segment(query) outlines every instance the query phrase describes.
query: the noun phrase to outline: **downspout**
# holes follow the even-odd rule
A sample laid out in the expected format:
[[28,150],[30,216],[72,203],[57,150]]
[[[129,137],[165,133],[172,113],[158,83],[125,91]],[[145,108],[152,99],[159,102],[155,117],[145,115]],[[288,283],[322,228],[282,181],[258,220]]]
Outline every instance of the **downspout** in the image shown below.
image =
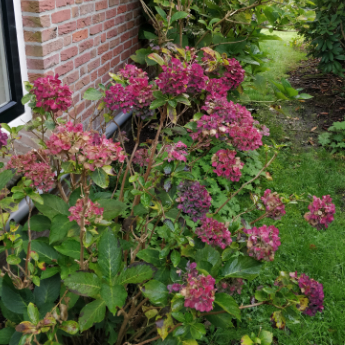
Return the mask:
[[[23,219],[29,214],[29,208],[27,203],[25,199],[24,199],[19,202],[19,203],[17,211],[11,213],[6,225],[6,230],[8,231],[10,227],[10,225],[9,225],[11,221],[15,221],[15,223],[18,223]],[[126,113],[120,112],[114,119],[116,123],[120,126],[121,126],[129,119],[132,114],[131,112]],[[105,133],[107,138],[111,137],[113,134],[117,129],[117,125],[113,122],[109,123],[106,128],[106,133]],[[61,181],[70,175],[66,174],[61,177]],[[54,188],[53,188],[48,192],[50,193]],[[41,191],[40,194],[42,193]]]

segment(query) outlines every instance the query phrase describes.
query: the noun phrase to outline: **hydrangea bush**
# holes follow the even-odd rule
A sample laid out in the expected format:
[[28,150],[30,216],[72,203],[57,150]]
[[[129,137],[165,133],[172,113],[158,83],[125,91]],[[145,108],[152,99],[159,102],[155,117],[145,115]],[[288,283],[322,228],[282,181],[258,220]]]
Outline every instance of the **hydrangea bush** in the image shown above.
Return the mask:
[[[286,214],[286,205],[304,200],[296,195],[289,197],[267,190],[263,194],[258,187],[251,195],[251,207],[241,205],[237,197],[250,200],[246,191],[249,185],[259,180],[278,154],[279,146],[262,146],[262,136],[270,134],[267,129],[254,120],[246,107],[227,101],[227,92],[243,81],[244,71],[238,61],[221,56],[209,48],[203,50],[164,48],[160,54],[153,54],[149,57],[161,65],[161,73],[151,81],[145,72],[133,65],[128,65],[116,75],[112,74],[113,84],[85,91],[84,99],[98,102],[97,110],[107,122],[114,121],[113,109],[132,110],[136,127],[134,150],[126,152],[124,145],[126,139],[123,132],[118,133],[119,141],[113,141],[102,134],[78,124],[75,115],[62,116],[71,103],[71,91],[56,77],[39,78],[33,85],[27,84],[28,95],[24,97],[38,116],[26,129],[40,132],[40,149],[17,156],[13,142],[19,139],[20,127],[14,129],[2,124],[9,134],[1,132],[1,153],[10,159],[0,177],[0,205],[1,251],[5,252],[7,264],[2,268],[1,311],[8,321],[0,334],[10,344],[70,344],[84,344],[96,339],[103,344],[149,344],[160,340],[172,344],[195,344],[205,337],[209,323],[219,327],[230,327],[234,318],[240,326],[241,310],[265,305],[272,309],[272,322],[279,328],[284,328],[287,319],[302,313],[312,316],[323,310],[323,285],[303,274],[281,272],[274,285],[259,289],[250,305],[238,305],[236,298],[245,283],[258,277],[263,267],[270,264],[281,244],[278,227],[263,224],[265,218],[279,219]],[[335,208],[329,196],[315,198],[304,218],[315,228],[327,227],[333,219]],[[29,208],[29,217],[24,225],[6,223],[19,200],[25,200]],[[140,133],[149,122],[156,124],[156,137],[151,142],[139,143]],[[197,109],[194,118],[183,127],[177,124],[186,109]],[[267,161],[256,165],[250,163],[259,148],[266,151]],[[22,175],[20,182],[9,191],[5,187],[15,172]],[[49,230],[49,236],[33,239],[33,232]],[[261,213],[254,221],[248,221],[252,212]],[[218,69],[226,69],[220,78]],[[266,335],[272,339],[271,332],[263,331]],[[48,138],[48,129],[54,131]],[[49,195],[53,187],[57,192]],[[200,165],[206,173],[201,174]]]

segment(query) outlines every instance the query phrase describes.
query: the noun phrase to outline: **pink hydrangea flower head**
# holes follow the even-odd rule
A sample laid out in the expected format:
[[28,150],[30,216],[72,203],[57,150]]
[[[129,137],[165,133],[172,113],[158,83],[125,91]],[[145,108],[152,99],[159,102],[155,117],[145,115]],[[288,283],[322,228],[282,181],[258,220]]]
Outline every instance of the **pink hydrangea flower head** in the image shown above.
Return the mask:
[[315,316],[317,311],[322,312],[324,309],[323,303],[324,299],[323,285],[313,279],[309,278],[306,274],[302,274],[298,277],[297,272],[293,272],[289,274],[293,281],[298,283],[298,285],[301,290],[302,294],[308,298],[308,307],[302,312],[305,314],[311,316]]
[[232,243],[231,234],[225,224],[217,221],[211,218],[203,217],[201,220],[201,227],[196,228],[195,232],[202,242],[206,243],[212,246],[217,246],[224,249]]
[[286,214],[285,207],[285,206],[281,200],[278,193],[276,192],[272,193],[270,189],[267,189],[264,193],[263,197],[261,197],[261,199],[265,207],[268,214],[267,216],[272,219],[277,220],[281,219],[282,216]]
[[245,164],[241,162],[239,157],[236,157],[236,151],[223,149],[216,152],[212,157],[212,166],[216,168],[213,172],[217,173],[216,174],[234,182],[239,182],[241,175],[241,170]]
[[55,184],[55,175],[48,163],[49,159],[43,150],[36,151],[33,150],[23,155],[12,156],[10,160],[7,164],[7,169],[11,168],[16,169],[17,173],[23,173],[26,178],[32,181],[31,186],[43,191],[47,192],[52,189]]
[[326,195],[321,199],[313,195],[313,201],[308,207],[310,211],[305,214],[304,217],[308,222],[312,226],[319,230],[328,228],[328,226],[334,219],[335,210],[335,206],[332,202],[330,195]]
[[235,58],[227,59],[228,63],[224,65],[225,69],[223,76],[227,81],[227,84],[231,87],[229,88],[234,89],[236,88],[244,81],[245,71],[240,64]]
[[171,58],[167,65],[163,65],[162,68],[163,72],[158,76],[156,83],[160,90],[164,94],[169,94],[175,96],[186,92],[189,80],[189,70],[179,59],[175,58]]
[[7,145],[7,141],[8,137],[7,133],[6,133],[2,131],[1,130],[1,124],[0,126],[0,150],[4,145],[5,147]]
[[72,93],[67,85],[61,85],[62,83],[58,76],[59,75],[52,76],[51,75],[36,79],[33,84],[33,87],[30,92],[36,96],[36,106],[41,107],[46,111],[55,113],[60,110],[65,112],[72,104]]
[[223,283],[218,284],[219,286],[217,290],[220,292],[229,293],[231,296],[235,294],[233,293],[241,294],[243,285],[244,285],[244,280],[241,278],[233,278],[230,283],[226,282],[221,282]]
[[262,146],[262,136],[260,132],[256,128],[251,125],[247,126],[242,126],[238,124],[233,124],[230,129],[229,134],[232,144],[240,150],[243,151],[255,150]]
[[258,228],[254,227],[251,229],[245,229],[243,230],[248,236],[247,244],[248,254],[258,260],[273,261],[274,259],[274,255],[278,248],[281,244],[279,236],[279,230],[275,227],[273,225],[269,226],[264,225]]
[[169,145],[166,146],[165,150],[168,154],[168,156],[166,159],[170,162],[175,160],[182,161],[186,162],[186,157],[188,154],[188,152],[184,150],[187,148],[187,145],[186,145],[180,141],[179,142]]
[[84,224],[86,225],[90,225],[92,221],[94,223],[99,223],[102,219],[104,209],[100,207],[98,203],[93,203],[89,198],[86,205],[84,203],[84,199],[78,199],[75,206],[73,206],[69,208],[70,216],[68,217],[70,221],[74,221],[74,220],[79,224],[77,225],[82,226],[82,222],[81,219],[84,213],[85,220]]
[[209,96],[213,99],[219,99],[226,98],[227,96],[227,92],[229,91],[230,87],[225,82],[224,78],[215,79],[217,78],[213,79],[210,79],[206,87],[206,91],[210,94]]
[[178,187],[178,197],[176,201],[180,204],[176,208],[180,209],[191,217],[194,222],[206,215],[211,205],[211,198],[205,187],[197,181],[193,182],[189,181],[183,181]]
[[197,63],[194,63],[190,65],[189,74],[189,79],[187,88],[187,92],[193,94],[197,94],[202,92],[206,87],[206,85],[209,79],[204,73],[204,71],[202,67]]
[[149,161],[149,153],[147,149],[145,148],[141,148],[143,149],[139,149],[136,151],[132,160],[133,163],[136,164],[140,165],[141,167],[146,166],[148,165]]

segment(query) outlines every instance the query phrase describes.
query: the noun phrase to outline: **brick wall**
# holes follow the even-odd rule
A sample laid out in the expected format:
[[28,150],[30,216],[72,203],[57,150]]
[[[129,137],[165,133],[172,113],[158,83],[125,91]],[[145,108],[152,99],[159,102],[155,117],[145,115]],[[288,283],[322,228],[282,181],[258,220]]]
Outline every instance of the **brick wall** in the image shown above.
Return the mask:
[[[100,83],[106,83],[110,78],[108,73],[118,71],[128,61],[130,56],[139,48],[138,39],[138,30],[140,23],[140,4],[138,0],[21,0],[23,18],[24,34],[29,80],[32,81],[38,77],[49,74],[58,73],[64,84],[68,84],[73,92],[74,105],[78,110],[78,120],[84,123],[92,114],[95,106],[89,101],[82,100],[83,93],[90,87],[96,87]],[[98,121],[96,128],[100,125]]]

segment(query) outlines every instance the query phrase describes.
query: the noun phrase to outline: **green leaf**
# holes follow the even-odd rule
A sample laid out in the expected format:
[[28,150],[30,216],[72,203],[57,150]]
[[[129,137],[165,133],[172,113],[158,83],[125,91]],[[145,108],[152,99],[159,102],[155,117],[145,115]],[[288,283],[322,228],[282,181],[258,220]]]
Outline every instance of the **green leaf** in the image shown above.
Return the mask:
[[[39,256],[40,261],[43,261],[49,264],[53,263],[54,262],[58,259],[58,253],[50,246],[45,242],[42,240],[35,240],[31,242],[31,250],[36,252]],[[23,247],[26,254],[27,252],[27,246],[28,242],[24,240]]]
[[79,325],[76,321],[70,320],[68,321],[63,321],[62,323],[58,328],[69,334],[74,335],[78,333],[79,329]]
[[259,336],[259,338],[261,341],[261,345],[271,345],[273,341],[273,334],[271,332],[264,330],[262,330]]
[[29,317],[29,320],[35,325],[37,325],[40,320],[39,313],[38,309],[37,308],[33,303],[29,303],[28,307],[27,308],[27,313]]
[[5,307],[10,311],[17,314],[22,314],[26,313],[28,304],[33,301],[33,297],[31,291],[27,289],[18,290],[14,287],[12,281],[6,274],[3,279],[2,290],[2,301]]
[[298,95],[297,98],[300,99],[305,100],[313,98],[313,96],[305,93],[302,93]]
[[21,262],[21,258],[13,254],[12,255],[8,255],[6,259],[6,262],[10,265],[17,265]]
[[101,282],[97,275],[93,273],[83,272],[75,272],[70,275],[64,280],[64,284],[69,288],[69,290],[79,295],[84,296],[96,298],[99,294],[101,289]]
[[115,315],[117,308],[120,308],[124,306],[127,296],[127,292],[125,288],[123,286],[119,285],[111,286],[104,284],[102,284],[101,292],[101,296],[112,314]]
[[68,217],[65,215],[59,214],[53,218],[51,225],[51,230],[49,236],[49,244],[51,244],[62,241],[63,239],[67,237],[67,234],[71,229],[76,228],[74,229],[79,229],[79,228],[78,224],[74,221],[70,221]]
[[186,18],[188,15],[188,13],[186,12],[181,11],[174,13],[172,17],[171,18],[170,24],[171,22],[171,24],[178,20]]
[[147,249],[142,250],[137,253],[137,257],[143,260],[156,266],[160,266],[161,262],[159,259],[159,251],[151,248],[147,248]]
[[91,177],[92,180],[95,184],[104,189],[108,187],[109,183],[109,177],[106,172],[103,169],[97,168],[92,172]]
[[182,179],[193,180],[195,180],[195,178],[192,173],[185,171],[180,171],[182,172],[175,173],[174,176],[175,177]]
[[59,295],[61,283],[60,275],[56,274],[55,276],[42,280],[40,286],[35,288],[34,292],[35,302],[35,303],[39,308],[45,304],[55,302]]
[[152,53],[148,55],[148,58],[154,61],[160,65],[160,66],[164,65],[164,61],[162,57],[161,57],[156,53]]
[[[225,329],[233,327],[232,321],[233,317],[227,313],[221,313],[223,314],[218,314],[205,316],[206,319],[210,322],[217,327]],[[222,307],[221,309],[218,305],[214,305],[212,312],[222,311]]]
[[105,302],[101,299],[97,299],[88,304],[83,307],[80,313],[79,320],[78,320],[80,328],[80,332],[82,332],[92,327],[95,323],[98,323],[104,320],[106,310],[106,306]]
[[10,343],[11,338],[15,331],[15,329],[10,327],[7,327],[0,330],[0,344],[2,345],[6,345]]
[[248,335],[244,335],[241,339],[241,344],[244,345],[250,345],[254,344],[254,343]]
[[103,94],[99,91],[93,88],[90,88],[86,90],[83,96],[83,100],[84,99],[92,101],[95,101],[100,100],[103,96]]
[[191,336],[192,334],[193,339],[197,339],[198,340],[202,338],[206,333],[206,330],[204,325],[200,323],[193,323],[195,324],[191,324],[189,328],[190,330]]
[[60,245],[54,247],[58,252],[71,258],[79,260],[80,258],[80,251],[81,249],[80,242],[77,241],[73,239],[69,239],[65,241]]
[[151,32],[147,31],[143,31],[144,36],[145,38],[150,40],[151,39],[157,39],[158,37],[158,36]]
[[[42,231],[49,230],[51,226],[51,222],[50,219],[45,216],[41,215],[35,215],[31,217],[30,222],[30,227],[31,231],[42,232]],[[27,231],[28,229],[28,223],[27,221],[23,227],[23,231]]]
[[226,278],[242,278],[250,280],[254,279],[259,275],[261,268],[263,264],[260,262],[248,256],[240,256],[232,260],[226,262],[221,272],[221,275]]
[[49,267],[44,271],[42,271],[41,276],[41,280],[49,278],[55,275],[60,272],[60,268],[58,267]]
[[7,183],[12,179],[14,175],[12,171],[10,170],[6,170],[0,173],[0,190],[1,190],[6,187]]
[[121,214],[126,208],[125,204],[117,200],[111,199],[101,199],[97,201],[102,209],[103,208],[104,208],[103,217],[103,219],[107,220],[111,220],[115,218]]
[[98,248],[99,252],[98,261],[99,266],[106,279],[110,282],[112,281],[119,271],[121,266],[122,260],[122,251],[119,240],[116,237],[112,231],[108,230],[103,233],[103,234],[98,244]]
[[144,263],[134,263],[126,268],[125,270],[121,272],[119,279],[119,283],[123,285],[128,284],[137,284],[149,279],[152,278],[153,274],[154,273],[152,268],[151,265]]
[[177,122],[177,111],[175,107],[173,107],[169,104],[168,103],[167,111],[167,115],[172,122],[172,123],[176,124]]
[[163,99],[157,99],[153,101],[152,102],[150,106],[151,111],[152,110],[160,107],[166,104],[167,102],[167,100]]
[[170,257],[174,267],[177,267],[181,259],[181,255],[180,252],[174,250],[171,254]]
[[234,299],[234,298],[229,295],[225,293],[216,293],[215,296],[215,303],[228,313],[232,315],[238,319],[241,320],[240,310],[238,305]]
[[55,195],[51,194],[42,194],[41,196],[43,199],[43,205],[39,204],[40,203],[35,202],[35,205],[40,212],[47,217],[52,220],[55,216],[59,214],[63,214],[69,216],[70,214],[68,210],[69,208],[68,204],[63,201],[62,199]]
[[11,311],[4,305],[3,301],[0,301],[0,303],[1,313],[4,318],[16,324],[18,324],[24,320],[22,316],[22,314],[18,314]]
[[167,23],[167,16],[164,10],[157,6],[155,6],[155,8],[158,14],[161,16],[165,23]]
[[168,297],[169,293],[166,285],[156,280],[152,280],[142,286],[141,290],[144,296],[149,299],[152,304],[159,306],[166,306],[166,305],[168,301]]

